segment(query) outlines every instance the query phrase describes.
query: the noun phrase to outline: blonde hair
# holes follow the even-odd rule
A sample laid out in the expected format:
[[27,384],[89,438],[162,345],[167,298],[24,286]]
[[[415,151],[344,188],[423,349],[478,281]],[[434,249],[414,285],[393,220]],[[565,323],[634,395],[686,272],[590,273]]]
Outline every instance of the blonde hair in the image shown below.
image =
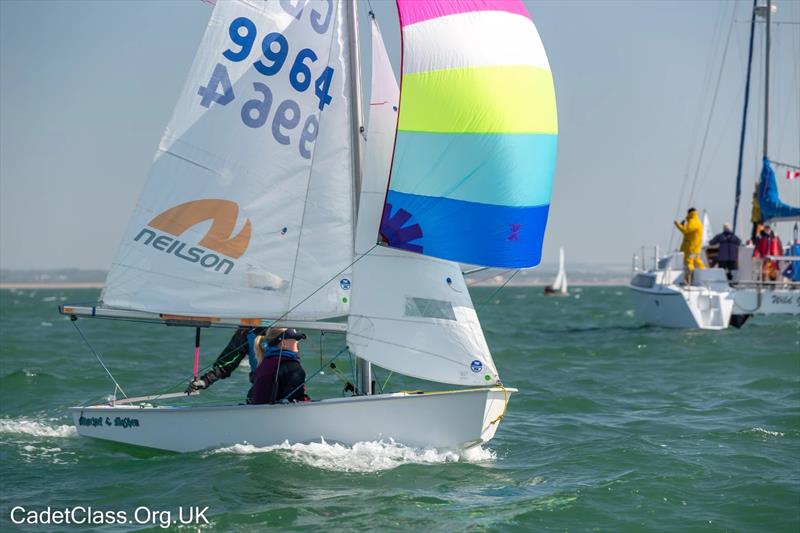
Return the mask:
[[268,344],[272,343],[276,339],[282,335],[287,331],[287,328],[269,328],[264,336]]
[[265,341],[268,345],[287,331],[287,328],[268,328],[264,335],[258,336],[255,341],[255,353],[258,364],[260,365],[264,357],[264,351],[261,345],[262,341]]

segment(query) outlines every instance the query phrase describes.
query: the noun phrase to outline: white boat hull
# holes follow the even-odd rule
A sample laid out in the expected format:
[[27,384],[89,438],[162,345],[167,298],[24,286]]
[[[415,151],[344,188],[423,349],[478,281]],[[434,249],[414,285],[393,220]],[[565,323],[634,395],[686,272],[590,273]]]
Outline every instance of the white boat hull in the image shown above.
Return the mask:
[[[711,288],[707,286],[682,286],[676,283],[674,279],[667,279],[668,283],[660,284],[665,272],[649,272],[636,275],[630,286],[635,314],[641,320],[648,324],[671,328],[718,330],[728,328],[734,304],[732,290],[725,288]],[[644,283],[648,280],[652,283]]]
[[648,324],[671,328],[706,329],[713,330],[724,329],[728,326],[733,305],[731,298],[726,295],[709,291],[691,290],[668,290],[647,292],[631,286],[635,311],[638,318]]
[[759,315],[788,314],[793,315],[800,315],[800,289],[794,288],[770,287],[736,287],[734,291],[734,301],[733,314],[740,315],[746,315],[750,314]]
[[364,441],[392,440],[409,446],[460,449],[472,447],[488,441],[494,436],[510,395],[517,390],[494,387],[418,394],[402,393],[329,399],[316,402],[291,404],[182,407],[163,407],[124,405],[100,405],[70,408],[79,434],[83,436],[163,450],[186,452],[223,447],[245,442],[260,447],[284,443],[305,443],[321,440],[349,444]]

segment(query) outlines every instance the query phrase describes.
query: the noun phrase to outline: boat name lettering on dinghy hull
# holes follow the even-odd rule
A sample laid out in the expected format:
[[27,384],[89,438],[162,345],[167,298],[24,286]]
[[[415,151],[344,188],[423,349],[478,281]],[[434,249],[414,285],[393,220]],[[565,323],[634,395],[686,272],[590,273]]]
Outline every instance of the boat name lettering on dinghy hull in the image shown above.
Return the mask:
[[234,262],[228,259],[223,259],[216,254],[208,252],[202,248],[194,246],[189,247],[184,253],[187,244],[171,236],[160,234],[151,229],[143,228],[133,240],[137,242],[141,242],[145,245],[150,245],[155,249],[168,254],[172,254],[179,258],[192,263],[197,263],[206,268],[212,268],[218,272],[222,272],[226,275],[230,273],[234,266]]
[[[105,425],[110,426],[126,428],[140,427],[139,419],[127,417],[115,417],[112,423],[111,417],[105,417]],[[78,423],[80,426],[101,427],[104,425],[104,421],[103,417],[85,417],[81,416]]]
[[79,419],[79,426],[86,426],[95,427],[102,426],[103,422],[102,417],[85,417],[81,416]]

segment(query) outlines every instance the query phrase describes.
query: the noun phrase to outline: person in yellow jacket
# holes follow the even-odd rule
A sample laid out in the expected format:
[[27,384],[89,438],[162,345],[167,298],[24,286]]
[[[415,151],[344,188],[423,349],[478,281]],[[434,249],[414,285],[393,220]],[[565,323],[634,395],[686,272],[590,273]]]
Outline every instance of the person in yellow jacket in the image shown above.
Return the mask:
[[686,219],[682,222],[674,221],[674,224],[683,235],[683,240],[680,249],[684,254],[685,277],[685,284],[691,285],[695,268],[700,269],[705,269],[705,265],[701,258],[702,247],[703,225],[699,218],[695,208],[690,208],[687,213]]

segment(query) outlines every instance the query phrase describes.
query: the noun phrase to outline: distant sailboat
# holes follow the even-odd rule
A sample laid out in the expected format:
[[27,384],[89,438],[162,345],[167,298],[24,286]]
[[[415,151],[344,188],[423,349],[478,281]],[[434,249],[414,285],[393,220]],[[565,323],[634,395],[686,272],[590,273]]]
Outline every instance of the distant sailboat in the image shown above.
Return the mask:
[[553,284],[545,287],[544,292],[546,295],[557,296],[568,296],[568,284],[565,269],[564,248],[560,246],[559,253],[559,268]]

